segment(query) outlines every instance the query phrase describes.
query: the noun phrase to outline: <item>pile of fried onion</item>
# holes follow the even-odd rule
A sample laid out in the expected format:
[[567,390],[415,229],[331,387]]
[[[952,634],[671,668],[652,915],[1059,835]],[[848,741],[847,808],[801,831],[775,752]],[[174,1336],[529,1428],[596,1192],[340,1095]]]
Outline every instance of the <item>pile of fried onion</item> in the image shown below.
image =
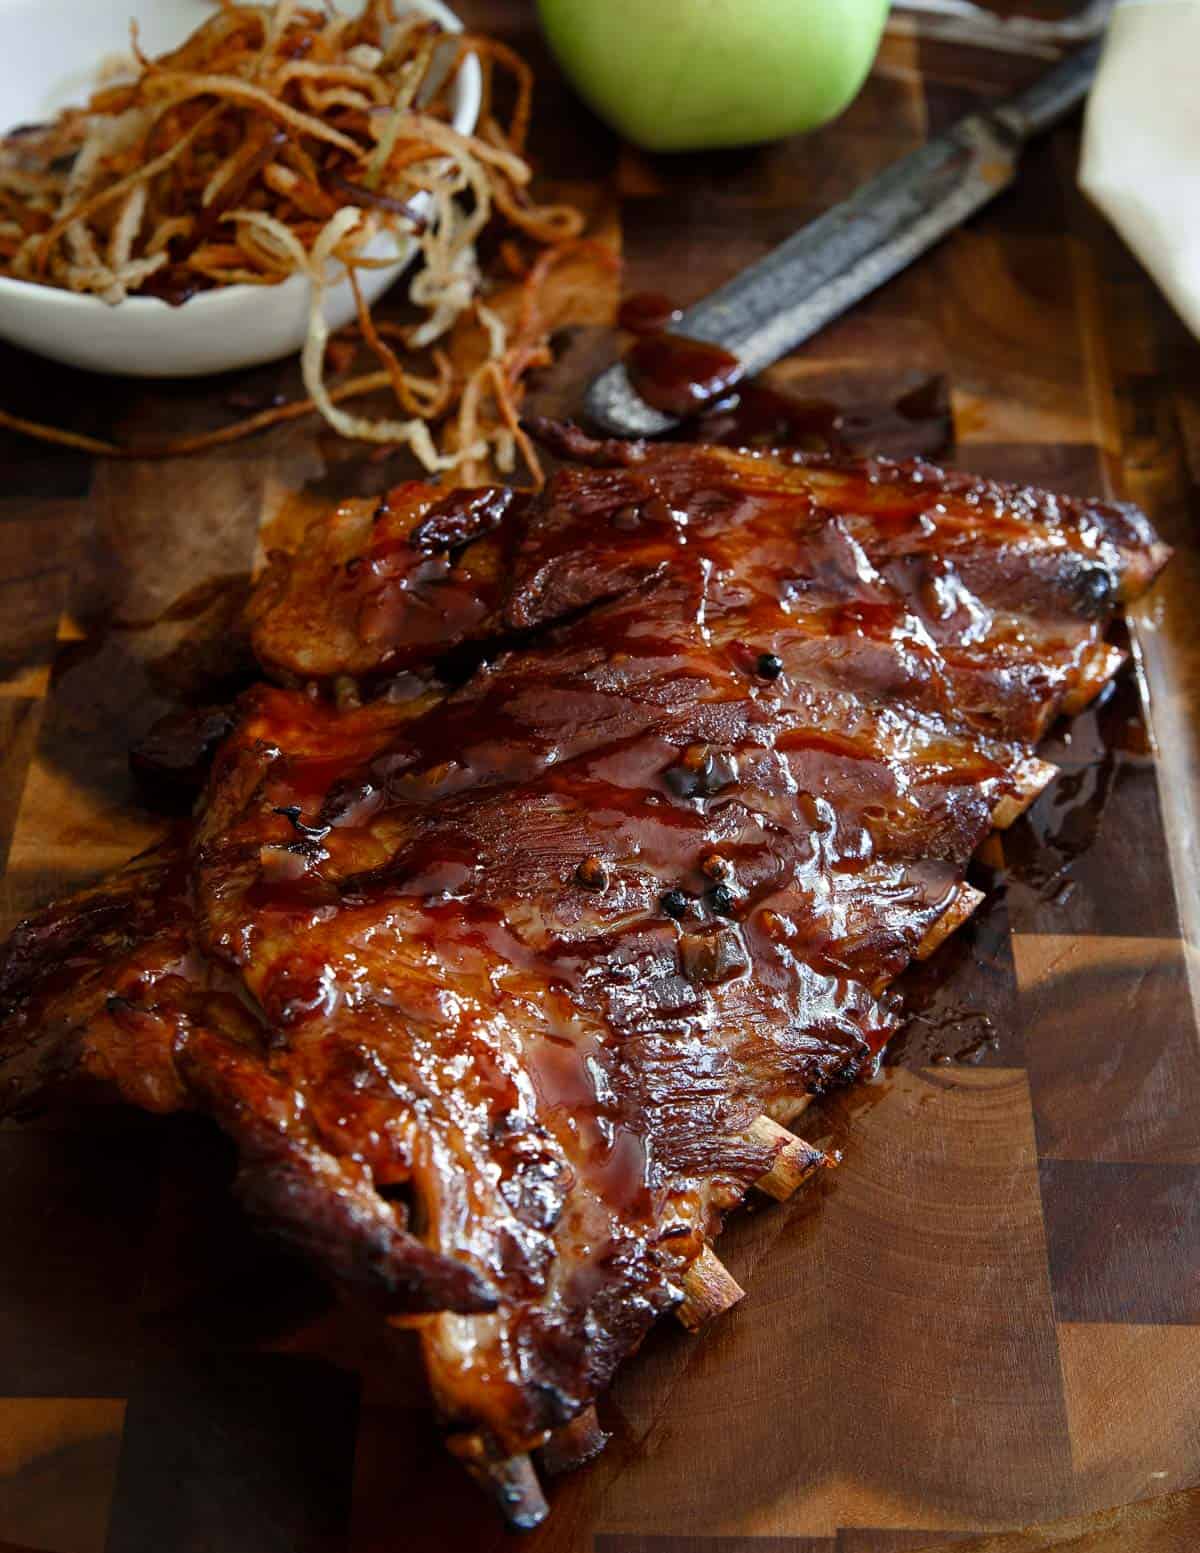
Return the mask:
[[[0,424],[100,454],[166,456],[226,442],[314,409],[342,436],[412,450],[427,471],[471,471],[489,459],[501,472],[514,468],[518,451],[539,474],[517,419],[526,372],[550,359],[536,294],[559,257],[584,245],[582,214],[571,205],[537,205],[529,195],[531,171],[524,157],[533,83],[525,62],[497,40],[445,32],[423,12],[396,10],[392,0],[370,0],[359,16],[303,8],[294,0],[257,7],[224,3],[173,53],[150,60],[133,40],[135,62],[127,77],[99,89],[86,107],[65,110],[52,123],[15,130],[0,143],[0,274],[95,295],[114,306],[133,295],[153,295],[183,306],[197,291],[230,284],[275,285],[298,273],[309,278],[311,302],[301,364],[306,396],[218,431],[153,447],[129,448],[0,414]],[[348,333],[374,358],[370,369],[331,383],[323,294],[345,276],[354,287],[359,321]],[[364,300],[358,276],[407,246],[417,252],[407,277],[408,321],[377,323]],[[466,55],[478,58],[484,80],[481,113],[472,135],[452,128],[453,82]],[[523,283],[522,304],[505,318],[491,308],[478,243],[486,230],[493,260]],[[469,315],[486,345],[464,371],[444,348],[448,333]],[[347,402],[384,389],[395,403],[388,415],[355,414]]]

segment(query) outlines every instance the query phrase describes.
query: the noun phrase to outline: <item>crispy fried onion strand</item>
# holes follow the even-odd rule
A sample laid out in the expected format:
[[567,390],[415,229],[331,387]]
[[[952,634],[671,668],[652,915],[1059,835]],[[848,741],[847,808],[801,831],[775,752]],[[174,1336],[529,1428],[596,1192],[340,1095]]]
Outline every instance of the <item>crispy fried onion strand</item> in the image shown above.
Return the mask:
[[[87,108],[67,110],[47,125],[15,131],[0,142],[0,274],[91,294],[112,305],[151,295],[174,303],[219,285],[304,282],[310,296],[301,365],[305,397],[210,434],[129,448],[0,412],[0,425],[106,456],[162,457],[224,442],[315,409],[344,438],[408,448],[428,471],[477,470],[488,460],[508,471],[519,451],[536,477],[539,467],[518,420],[525,372],[551,359],[530,301],[514,326],[490,306],[478,240],[494,221],[513,233],[494,247],[510,270],[522,244],[535,246],[524,265],[528,295],[540,288],[557,258],[579,242],[584,216],[570,205],[539,206],[529,195],[530,169],[522,154],[531,116],[533,74],[506,46],[487,38],[445,35],[423,12],[397,13],[394,0],[371,0],[356,19],[289,0],[256,6],[220,0],[220,8],[180,48],[155,61],[144,56],[134,31],[131,75],[96,92]],[[328,313],[330,291],[346,282],[353,290],[358,319],[355,337],[380,368],[332,383]],[[364,296],[361,274],[408,260],[411,323],[377,327]],[[451,123],[457,69],[470,54],[478,60],[485,88],[476,132],[462,135]],[[465,322],[475,327],[481,346],[456,365],[440,343]],[[361,413],[346,402],[383,389],[402,414]],[[496,101],[506,95],[506,123]]]

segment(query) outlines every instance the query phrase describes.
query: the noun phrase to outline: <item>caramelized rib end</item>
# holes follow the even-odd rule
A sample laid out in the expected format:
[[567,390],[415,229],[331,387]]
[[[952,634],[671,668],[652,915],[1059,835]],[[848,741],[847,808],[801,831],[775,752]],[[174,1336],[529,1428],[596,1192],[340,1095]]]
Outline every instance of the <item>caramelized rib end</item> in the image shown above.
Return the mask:
[[548,1506],[529,1455],[521,1454],[499,1459],[491,1451],[487,1440],[479,1433],[450,1435],[446,1442],[449,1449],[463,1464],[474,1479],[496,1505],[508,1526],[514,1530],[524,1531],[536,1528],[548,1516]]
[[697,1332],[711,1319],[729,1309],[744,1297],[745,1292],[720,1261],[707,1244],[688,1269],[683,1279],[684,1299],[676,1308],[677,1318],[688,1331]]
[[1002,798],[992,813],[992,822],[995,829],[1003,830],[1008,828],[1028,809],[1059,774],[1059,769],[1053,764],[1031,756],[1020,764],[1014,774],[1016,790]]
[[777,1201],[788,1200],[799,1187],[829,1161],[824,1152],[796,1136],[765,1113],[753,1123],[747,1135],[751,1141],[764,1147],[771,1147],[777,1150],[771,1168],[754,1183],[758,1189]]
[[1064,698],[1061,709],[1064,715],[1074,716],[1091,704],[1126,661],[1127,653],[1107,642],[1098,642],[1082,666],[1079,680]]
[[940,918],[932,925],[916,950],[915,956],[916,960],[925,960],[932,956],[944,941],[970,917],[984,899],[983,892],[963,882],[950,905]]
[[609,1433],[600,1426],[595,1406],[589,1406],[568,1423],[553,1431],[546,1442],[536,1453],[538,1465],[546,1475],[555,1476],[575,1470],[589,1462],[602,1452],[610,1439]]

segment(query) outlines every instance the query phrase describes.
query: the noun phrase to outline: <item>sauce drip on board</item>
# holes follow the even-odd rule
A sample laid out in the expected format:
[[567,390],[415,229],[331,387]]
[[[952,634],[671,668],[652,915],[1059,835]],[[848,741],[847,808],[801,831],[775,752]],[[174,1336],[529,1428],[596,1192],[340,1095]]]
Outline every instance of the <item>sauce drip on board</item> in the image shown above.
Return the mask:
[[948,388],[943,377],[926,377],[893,396],[844,404],[824,397],[807,397],[758,379],[738,385],[732,394],[708,408],[674,435],[676,439],[736,447],[789,448],[847,456],[933,457],[944,455],[954,439]]
[[[1135,679],[1127,673],[1110,684],[1088,708],[1054,729],[1042,752],[1064,772],[1012,828],[989,844],[974,868],[973,882],[987,893],[985,903],[933,960],[912,967],[896,985],[906,1004],[907,1023],[889,1044],[884,1059],[887,1067],[923,1068],[931,1064],[1021,1064],[1023,1040],[1011,953],[1012,926],[1036,925],[1037,931],[1067,934],[1087,928],[1086,920],[1072,920],[1077,896],[1076,873],[1086,866],[1109,805],[1121,802],[1121,787],[1151,762],[1148,735]],[[1127,646],[1126,633],[1119,623],[1107,633],[1118,645]]]
[[626,357],[626,366],[633,386],[646,403],[669,415],[687,418],[727,394],[744,375],[742,364],[735,355],[719,346],[677,335],[661,332],[645,335],[637,340]]
[[761,378],[744,381],[737,358],[722,348],[664,331],[682,316],[669,297],[658,293],[635,293],[621,302],[619,325],[638,338],[625,359],[632,383],[647,403],[684,421],[671,440],[739,447],[786,447],[851,456],[933,457],[943,455],[954,439],[948,386],[941,375],[920,377],[893,395],[846,404],[827,397],[803,395]]

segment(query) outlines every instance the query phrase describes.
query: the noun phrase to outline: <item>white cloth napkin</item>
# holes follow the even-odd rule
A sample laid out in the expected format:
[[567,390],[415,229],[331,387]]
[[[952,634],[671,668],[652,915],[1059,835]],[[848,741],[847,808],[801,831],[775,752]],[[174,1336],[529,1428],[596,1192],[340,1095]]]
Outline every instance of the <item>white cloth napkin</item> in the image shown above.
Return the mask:
[[1087,105],[1080,184],[1129,244],[1193,332],[1200,336],[1200,0],[1122,0],[1112,18],[1096,82]]

